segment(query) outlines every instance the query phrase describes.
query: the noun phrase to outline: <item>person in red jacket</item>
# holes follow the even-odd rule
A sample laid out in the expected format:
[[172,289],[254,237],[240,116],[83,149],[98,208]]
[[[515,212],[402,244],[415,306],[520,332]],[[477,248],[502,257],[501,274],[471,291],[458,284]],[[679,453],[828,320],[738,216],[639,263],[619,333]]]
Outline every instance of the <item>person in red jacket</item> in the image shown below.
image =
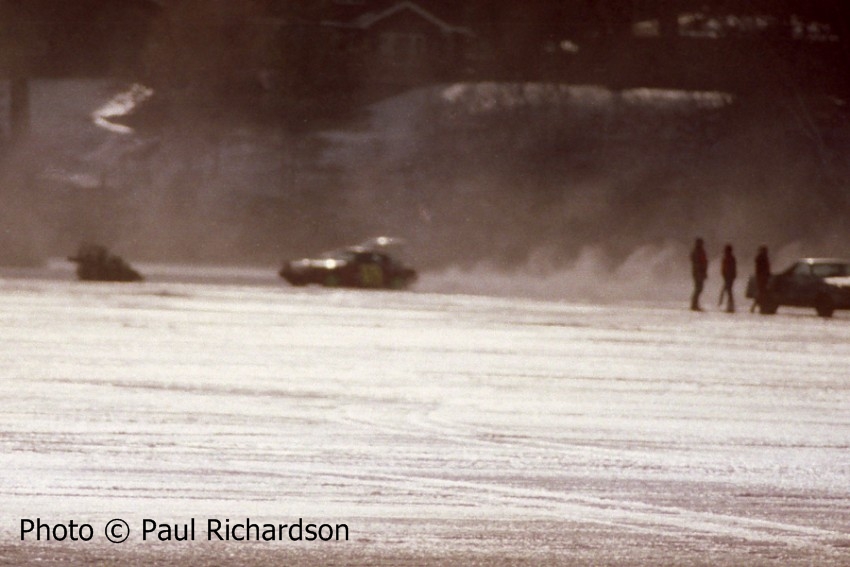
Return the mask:
[[737,276],[737,264],[736,259],[733,253],[733,247],[728,243],[724,248],[724,253],[721,266],[721,273],[724,284],[720,296],[719,304],[721,304],[725,294],[727,301],[726,312],[731,313],[735,313],[735,306],[732,287]]
[[693,249],[690,256],[692,268],[692,274],[694,282],[694,289],[691,300],[691,310],[698,311],[702,311],[698,301],[703,290],[704,282],[707,279],[708,265],[707,257],[705,252],[702,238],[697,238]]

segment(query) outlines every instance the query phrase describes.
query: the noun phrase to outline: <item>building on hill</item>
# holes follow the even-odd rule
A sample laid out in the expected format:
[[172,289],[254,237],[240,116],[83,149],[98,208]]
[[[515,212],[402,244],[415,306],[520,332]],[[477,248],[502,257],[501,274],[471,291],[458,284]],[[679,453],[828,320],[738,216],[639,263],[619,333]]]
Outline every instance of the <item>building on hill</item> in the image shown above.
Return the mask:
[[447,20],[421,4],[410,1],[382,2],[350,2],[336,3],[333,18],[323,19],[321,25],[338,58],[338,63],[348,71],[346,75],[368,83],[402,84],[419,84],[460,78],[468,71],[476,35],[471,29]]

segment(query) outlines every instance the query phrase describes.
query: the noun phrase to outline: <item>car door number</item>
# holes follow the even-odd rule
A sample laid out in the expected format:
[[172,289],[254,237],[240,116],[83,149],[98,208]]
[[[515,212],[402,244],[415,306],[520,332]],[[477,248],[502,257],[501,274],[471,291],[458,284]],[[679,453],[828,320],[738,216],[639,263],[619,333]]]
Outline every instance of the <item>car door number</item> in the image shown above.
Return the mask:
[[383,285],[383,270],[378,264],[364,264],[360,266],[359,274],[361,286],[370,287],[379,287]]

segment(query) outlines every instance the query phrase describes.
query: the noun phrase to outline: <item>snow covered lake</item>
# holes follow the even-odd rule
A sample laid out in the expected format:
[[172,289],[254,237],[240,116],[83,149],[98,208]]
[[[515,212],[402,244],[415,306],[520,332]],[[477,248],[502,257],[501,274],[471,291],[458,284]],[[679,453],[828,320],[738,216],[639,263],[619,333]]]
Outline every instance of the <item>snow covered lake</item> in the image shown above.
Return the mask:
[[[272,275],[231,283],[175,276],[138,284],[78,283],[70,277],[23,277],[18,273],[0,279],[0,555],[11,564],[135,563],[236,564],[341,564],[850,565],[850,316],[844,312],[824,321],[809,311],[782,311],[776,316],[686,312],[686,303],[663,305],[594,305],[456,295],[289,288]],[[346,524],[349,541],[207,541],[210,518],[228,522]],[[21,519],[39,519],[47,524],[89,523],[94,536],[87,542],[21,540]],[[177,528],[195,519],[198,527],[194,542],[165,541],[141,533],[145,518]],[[130,535],[124,544],[109,543],[103,531],[107,521],[126,520]]]

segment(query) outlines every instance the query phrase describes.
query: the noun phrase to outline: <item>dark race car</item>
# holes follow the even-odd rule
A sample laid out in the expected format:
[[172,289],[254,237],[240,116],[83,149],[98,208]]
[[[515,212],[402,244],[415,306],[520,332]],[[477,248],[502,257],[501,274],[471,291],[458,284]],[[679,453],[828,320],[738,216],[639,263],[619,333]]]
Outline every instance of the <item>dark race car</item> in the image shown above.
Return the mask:
[[416,272],[395,259],[384,251],[361,246],[355,246],[327,253],[318,258],[313,259],[307,258],[286,262],[278,274],[292,285],[299,286],[310,284],[317,284],[329,287],[344,287],[398,289],[404,289],[413,283],[417,276]]
[[110,254],[105,247],[94,244],[84,244],[79,247],[76,256],[68,257],[68,260],[77,264],[77,275],[80,280],[87,281],[100,281],[125,282],[142,281],[143,277],[120,257]]
[[[850,309],[850,261],[838,259],[805,258],[798,261],[782,272],[772,275],[768,281],[767,296],[761,301],[760,310],[761,314],[775,314],[779,306],[812,307],[822,317],[831,317],[836,309]],[[756,294],[755,278],[751,277],[747,284],[746,297],[754,298]]]

